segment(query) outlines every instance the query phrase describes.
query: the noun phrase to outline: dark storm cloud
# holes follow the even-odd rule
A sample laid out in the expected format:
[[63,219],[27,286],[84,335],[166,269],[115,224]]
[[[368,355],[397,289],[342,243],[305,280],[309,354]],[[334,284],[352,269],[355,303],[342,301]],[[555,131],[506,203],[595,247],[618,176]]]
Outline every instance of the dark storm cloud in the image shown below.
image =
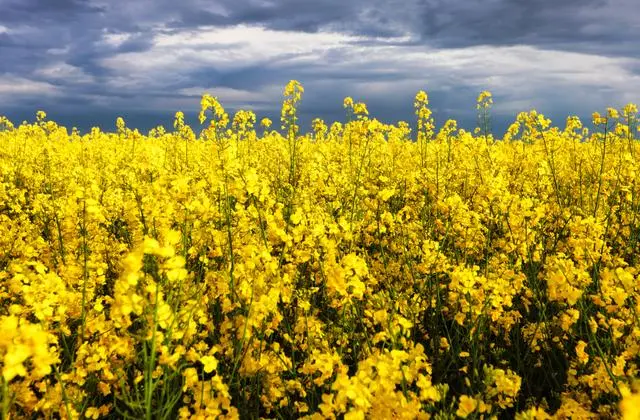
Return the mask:
[[[174,27],[189,27],[201,25],[219,25],[258,24],[272,29],[311,32],[333,28],[350,34],[380,37],[394,37],[407,32],[432,45],[457,48],[478,45],[529,45],[623,55],[636,55],[640,50],[628,41],[640,37],[640,24],[633,16],[640,12],[640,4],[635,0],[504,0],[480,1],[470,0],[350,1],[337,0],[317,1],[282,0],[276,2],[245,0],[224,0],[216,2],[218,11],[207,10],[206,4],[195,1],[181,3],[170,22]],[[628,42],[621,47],[620,42]]]
[[516,45],[521,44],[548,47],[557,47],[568,50],[585,50],[607,54],[612,53],[636,55],[639,50],[628,43],[625,48],[620,48],[619,42],[627,42],[640,36],[640,28],[636,19],[629,17],[640,12],[640,4],[635,0],[504,0],[484,2],[433,0],[423,0],[419,6],[420,23],[419,32],[425,41],[431,41],[442,47],[462,47],[472,45]]
[[13,24],[17,23],[24,24],[46,24],[66,22],[82,19],[87,15],[99,13],[105,11],[102,7],[94,5],[87,1],[79,0],[3,0],[0,4],[3,13],[0,16],[0,23],[7,24]]
[[[352,34],[379,37],[392,37],[408,33],[416,36],[424,42],[444,47],[463,47],[473,45],[530,45],[572,47],[623,53],[617,43],[636,38],[640,33],[640,23],[632,16],[640,12],[640,6],[636,0],[500,0],[485,1],[465,0],[413,0],[405,1],[359,0],[352,1],[336,0],[314,1],[285,0],[273,1],[247,0],[220,0],[216,1],[188,0],[177,2],[166,0],[153,0],[134,1],[114,0],[101,2],[86,0],[0,0],[0,23],[8,27],[30,25],[59,32],[61,27],[73,34],[86,33],[92,39],[103,30],[132,32],[137,29],[140,33],[139,42],[143,45],[142,37],[152,35],[150,28],[161,23],[169,28],[195,28],[205,25],[215,26],[260,25],[270,29],[309,32],[333,29]],[[631,54],[637,53],[632,43],[627,43],[625,50]],[[65,41],[52,36],[48,41]]]
[[[112,114],[125,109],[141,121],[145,115],[169,115],[187,104],[198,105],[197,89],[218,89],[235,107],[251,103],[263,106],[273,99],[272,112],[277,112],[280,89],[290,78],[300,79],[309,92],[305,99],[305,115],[319,115],[330,119],[342,113],[341,99],[349,93],[369,102],[371,111],[391,121],[412,118],[412,96],[419,88],[428,88],[438,117],[447,112],[472,120],[474,97],[482,84],[490,82],[489,68],[503,83],[498,86],[506,103],[502,112],[523,110],[509,108],[509,103],[522,105],[522,95],[549,95],[557,105],[551,112],[572,104],[565,98],[588,87],[593,94],[628,98],[630,94],[621,91],[624,82],[594,82],[592,75],[598,69],[579,69],[587,73],[563,75],[567,68],[556,68],[558,57],[534,53],[541,50],[584,53],[576,59],[620,73],[617,78],[640,76],[639,22],[635,17],[640,10],[638,0],[348,0],[302,1],[297,0],[43,0],[0,0],[0,114],[32,114],[36,105],[54,107],[65,118],[75,112]],[[276,40],[284,50],[265,54],[248,39],[228,39],[217,33],[197,41],[191,39],[213,28],[236,28],[240,25],[272,31],[288,31],[287,39]],[[322,36],[288,52],[287,44],[296,45],[303,34],[321,35],[328,33],[349,34],[335,46],[327,47]],[[437,53],[457,50],[464,51],[474,47],[490,47],[459,56]],[[619,61],[585,60],[584,56],[612,57]],[[172,46],[159,46],[158,40],[163,36],[171,38]],[[499,49],[510,45],[535,48],[514,51]],[[522,79],[538,84],[523,92]],[[238,54],[238,58],[225,61],[221,53]],[[591,106],[600,96],[590,102],[576,99],[577,105]],[[626,84],[628,90],[640,85],[636,78]],[[495,56],[507,53],[503,66]],[[255,93],[255,100],[245,99],[245,92]],[[557,90],[565,79],[569,90]],[[36,92],[41,87],[46,94]]]
[[257,24],[276,30],[285,30],[307,32],[316,32],[331,26],[338,28],[346,32],[368,35],[389,36],[397,35],[397,32],[389,30],[390,22],[385,7],[393,6],[395,2],[386,2],[376,1],[372,2],[335,0],[313,1],[284,0],[271,2],[265,1],[243,0],[238,1],[228,0],[215,2],[219,9],[217,13],[198,6],[199,2],[193,2],[186,7],[179,10],[178,17],[172,23],[173,25],[190,27],[194,25],[224,25],[231,26],[241,24]]

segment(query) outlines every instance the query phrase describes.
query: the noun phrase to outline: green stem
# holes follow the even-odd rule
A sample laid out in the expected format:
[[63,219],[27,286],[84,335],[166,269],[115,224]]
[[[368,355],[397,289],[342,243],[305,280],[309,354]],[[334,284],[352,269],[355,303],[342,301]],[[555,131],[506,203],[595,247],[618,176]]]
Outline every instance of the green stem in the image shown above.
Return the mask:
[[605,123],[604,134],[603,145],[600,165],[599,176],[598,187],[595,204],[594,206],[593,217],[596,217],[597,211],[598,210],[601,193],[603,182],[603,176],[605,164],[606,150],[608,127]]
[[156,347],[157,316],[158,310],[159,286],[156,282],[155,288],[156,286],[153,316],[153,326],[151,342],[150,357],[150,361],[148,358],[145,368],[145,420],[152,420],[152,399],[155,386],[153,382],[153,373],[155,369]]

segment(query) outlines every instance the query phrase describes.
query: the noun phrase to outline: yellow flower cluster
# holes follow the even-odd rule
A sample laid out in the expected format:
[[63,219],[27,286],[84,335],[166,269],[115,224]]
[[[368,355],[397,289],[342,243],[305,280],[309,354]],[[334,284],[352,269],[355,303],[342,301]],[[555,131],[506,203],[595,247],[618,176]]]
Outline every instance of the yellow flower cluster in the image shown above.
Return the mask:
[[638,418],[638,380],[640,376],[640,151],[636,105],[594,114],[592,132],[573,116],[560,129],[535,110],[520,114],[500,141],[490,131],[491,94],[483,91],[478,98],[479,127],[473,135],[447,120],[438,131],[424,90],[415,95],[416,133],[406,121],[387,125],[370,116],[366,104],[345,98],[346,121],[329,124],[315,118],[309,134],[301,134],[297,111],[304,89],[296,80],[285,87],[281,131],[271,130],[272,121],[242,109],[230,117],[216,97],[202,97],[199,133],[187,125],[183,112],[176,113],[172,131],[158,126],[145,136],[118,118],[113,134],[95,128],[83,135],[60,126],[38,111],[35,123],[16,125],[0,117],[0,409],[2,418],[382,418]]

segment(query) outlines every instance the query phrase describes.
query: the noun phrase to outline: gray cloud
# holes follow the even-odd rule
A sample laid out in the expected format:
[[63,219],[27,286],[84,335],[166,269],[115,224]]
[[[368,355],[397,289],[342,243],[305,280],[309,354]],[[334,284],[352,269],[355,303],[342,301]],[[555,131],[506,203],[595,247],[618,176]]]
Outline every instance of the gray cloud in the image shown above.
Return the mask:
[[55,0],[51,1],[43,0],[3,0],[1,3],[3,12],[0,16],[0,23],[8,24],[17,23],[22,24],[53,25],[86,18],[84,15],[91,15],[104,12],[104,9],[87,1],[79,0]]
[[626,42],[640,35],[640,28],[637,19],[630,17],[640,11],[640,5],[634,0],[500,0],[485,2],[433,0],[424,0],[419,7],[421,20],[419,32],[424,40],[430,40],[443,47],[461,47],[473,45],[531,45],[564,49],[595,52],[603,54],[638,55],[638,50],[628,43],[624,47],[617,43]]
[[51,107],[71,126],[74,114],[84,124],[122,113],[131,114],[142,127],[155,126],[152,116],[172,115],[177,109],[193,112],[198,105],[198,95],[205,90],[217,93],[230,108],[251,107],[277,119],[281,89],[288,79],[300,79],[308,90],[303,104],[304,122],[317,115],[329,120],[343,116],[342,98],[350,94],[368,102],[371,112],[389,121],[412,119],[412,97],[418,89],[428,89],[439,120],[454,115],[473,125],[474,101],[479,89],[490,88],[496,96],[496,120],[507,122],[516,112],[533,106],[559,117],[640,99],[640,52],[635,41],[640,34],[640,23],[634,18],[640,10],[637,0],[417,0],[319,1],[277,0],[141,0],[0,0],[0,113],[19,119],[31,118],[37,108]]

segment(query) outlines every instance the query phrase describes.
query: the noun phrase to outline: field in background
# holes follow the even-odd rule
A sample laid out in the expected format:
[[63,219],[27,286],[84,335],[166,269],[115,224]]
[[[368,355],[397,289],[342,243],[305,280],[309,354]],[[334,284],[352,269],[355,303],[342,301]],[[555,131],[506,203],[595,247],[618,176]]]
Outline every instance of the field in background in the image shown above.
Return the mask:
[[450,120],[436,130],[424,91],[416,96],[417,131],[407,124],[385,125],[367,115],[366,105],[345,99],[347,122],[330,125],[315,119],[312,133],[301,135],[296,124],[296,109],[304,90],[294,81],[286,86],[280,131],[245,110],[230,118],[215,98],[203,96],[201,119],[206,129],[196,135],[178,112],[173,130],[155,129],[145,136],[118,120],[116,134],[96,130],[82,136],[48,121],[42,112],[35,123],[14,127],[7,119],[0,119],[0,404],[3,418],[239,418],[480,418],[503,417],[533,418],[638,417],[640,365],[640,153],[635,105],[592,116],[596,130],[588,132],[577,118],[568,118],[565,128],[556,128],[534,111],[520,114],[503,139],[495,140],[490,133],[491,96],[484,91],[478,99],[479,130],[464,133]]

